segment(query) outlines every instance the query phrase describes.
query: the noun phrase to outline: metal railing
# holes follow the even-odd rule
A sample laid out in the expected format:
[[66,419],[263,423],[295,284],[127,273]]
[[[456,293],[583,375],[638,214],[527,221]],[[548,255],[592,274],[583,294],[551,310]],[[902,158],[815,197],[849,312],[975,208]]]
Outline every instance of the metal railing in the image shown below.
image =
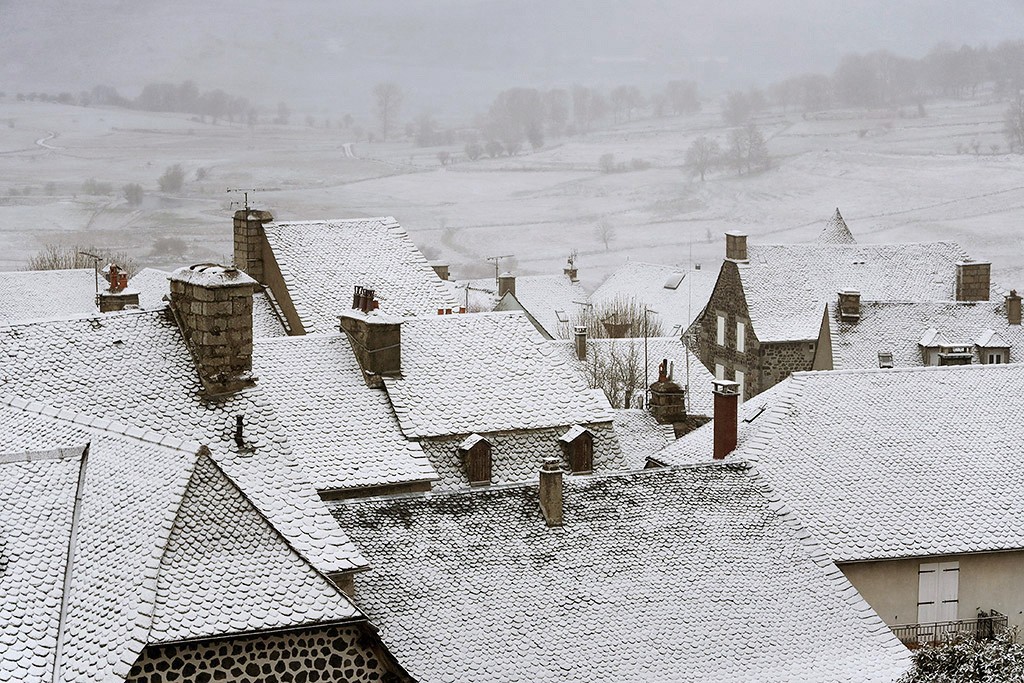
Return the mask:
[[989,639],[1004,631],[1008,625],[1008,617],[992,609],[990,612],[979,611],[977,619],[900,625],[891,627],[894,633],[907,647],[915,648],[925,645],[936,645],[945,643],[957,638],[972,637],[978,640]]

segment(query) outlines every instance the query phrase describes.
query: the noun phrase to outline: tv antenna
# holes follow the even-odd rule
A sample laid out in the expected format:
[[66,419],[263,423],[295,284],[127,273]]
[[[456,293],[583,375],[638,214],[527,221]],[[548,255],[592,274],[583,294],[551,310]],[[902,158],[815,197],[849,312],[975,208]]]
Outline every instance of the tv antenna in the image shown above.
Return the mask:
[[511,258],[515,255],[498,255],[496,256],[492,256],[486,257],[486,260],[494,263],[495,271],[495,284],[497,288],[499,276],[499,266],[501,259]]
[[[228,193],[243,193],[243,207],[247,212],[250,208],[248,197],[250,192],[261,192],[270,191],[266,188],[229,188],[225,191]],[[239,203],[237,202],[231,202],[232,205],[236,205]]]
[[570,268],[573,268],[578,257],[578,250],[573,249],[570,253],[567,259],[568,264]]
[[99,262],[104,259],[104,257],[84,251],[78,251],[77,254],[89,258],[93,260],[94,272],[95,295],[98,305],[99,297]]

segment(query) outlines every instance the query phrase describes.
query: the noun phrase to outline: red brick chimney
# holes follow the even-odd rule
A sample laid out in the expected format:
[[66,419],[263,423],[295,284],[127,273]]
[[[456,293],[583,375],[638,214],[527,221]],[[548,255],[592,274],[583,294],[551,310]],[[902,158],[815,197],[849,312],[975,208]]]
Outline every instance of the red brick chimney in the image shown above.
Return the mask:
[[127,290],[128,282],[128,274],[113,262],[103,268],[102,273],[108,284],[107,288],[99,292],[97,298],[97,304],[101,313],[116,311],[139,307],[139,291]]
[[714,408],[714,452],[713,457],[717,460],[723,459],[736,448],[737,442],[739,390],[739,384],[733,381],[725,380],[713,380]]
[[587,359],[587,330],[586,326],[575,326],[574,331],[575,352],[578,359],[582,361]]

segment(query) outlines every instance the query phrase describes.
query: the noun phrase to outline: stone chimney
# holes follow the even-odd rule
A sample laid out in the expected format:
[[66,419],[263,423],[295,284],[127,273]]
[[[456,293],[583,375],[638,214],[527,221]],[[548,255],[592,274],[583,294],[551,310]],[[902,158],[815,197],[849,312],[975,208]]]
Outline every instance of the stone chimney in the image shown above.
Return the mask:
[[659,373],[658,380],[650,386],[650,398],[648,406],[649,411],[659,424],[673,424],[684,421],[687,416],[685,391],[679,384],[675,383],[673,377],[674,369],[672,361],[664,358],[659,366]]
[[437,276],[442,280],[446,281],[450,279],[450,269],[448,264],[436,262],[430,264]]
[[578,282],[578,270],[575,264],[575,258],[572,256],[568,258],[567,263],[563,270],[563,274],[572,282]]
[[265,283],[265,278],[263,264],[263,251],[265,238],[263,225],[274,220],[271,212],[251,209],[235,211],[233,219],[233,230],[234,250],[233,259],[235,267],[242,270],[260,283]]
[[958,262],[956,266],[956,282],[955,297],[956,301],[988,301],[990,294],[990,284],[991,264],[983,262]]
[[548,527],[563,526],[563,486],[561,465],[558,458],[552,457],[546,457],[539,474],[539,496],[541,510]]
[[729,231],[725,233],[726,237],[726,254],[725,259],[734,261],[743,262],[748,261],[747,248],[747,234],[737,231]]
[[1009,325],[1021,325],[1022,314],[1022,309],[1021,304],[1022,298],[1017,294],[1016,290],[1011,290],[1009,295],[1005,298],[1007,321]]
[[229,393],[253,384],[255,379],[252,375],[252,324],[253,292],[259,283],[235,267],[215,264],[200,264],[174,271],[170,278],[170,292],[171,308],[194,359],[202,382],[207,392],[213,394]]
[[587,328],[584,326],[576,326],[574,329],[574,334],[575,350],[577,358],[582,361],[587,359]]
[[714,452],[713,456],[715,460],[723,459],[737,447],[739,387],[737,382],[725,380],[713,380],[714,409]]
[[506,271],[499,276],[497,282],[497,294],[499,299],[503,297],[506,293],[510,293],[514,296],[516,292],[516,277],[511,273]]
[[[369,387],[383,387],[382,377],[401,376],[401,319],[387,315],[378,310],[373,310],[372,304],[364,304],[340,315],[340,330],[346,334],[364,374],[364,379]],[[372,296],[373,291],[359,288]]]
[[840,320],[843,322],[854,323],[858,322],[860,318],[860,292],[855,290],[843,290],[838,293],[838,300]]
[[127,289],[128,283],[128,274],[113,262],[103,268],[102,273],[108,284],[107,288],[99,291],[97,297],[97,305],[101,313],[116,311],[139,307],[139,291]]

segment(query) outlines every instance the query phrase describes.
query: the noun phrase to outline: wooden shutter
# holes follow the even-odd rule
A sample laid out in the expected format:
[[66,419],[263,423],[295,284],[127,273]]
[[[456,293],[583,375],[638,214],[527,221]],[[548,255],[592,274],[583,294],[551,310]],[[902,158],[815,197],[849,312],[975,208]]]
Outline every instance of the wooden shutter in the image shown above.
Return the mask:
[[491,469],[492,465],[491,446],[487,441],[481,440],[470,448],[466,456],[466,462],[468,479],[471,484],[489,484],[491,481]]
[[937,563],[922,563],[919,568],[918,623],[930,623],[939,621],[938,615],[939,571]]
[[570,444],[569,451],[570,468],[573,473],[591,472],[593,469],[593,440],[590,432],[584,431]]
[[959,606],[958,599],[959,569],[958,561],[938,564],[938,621],[954,621],[959,618],[958,611]]

